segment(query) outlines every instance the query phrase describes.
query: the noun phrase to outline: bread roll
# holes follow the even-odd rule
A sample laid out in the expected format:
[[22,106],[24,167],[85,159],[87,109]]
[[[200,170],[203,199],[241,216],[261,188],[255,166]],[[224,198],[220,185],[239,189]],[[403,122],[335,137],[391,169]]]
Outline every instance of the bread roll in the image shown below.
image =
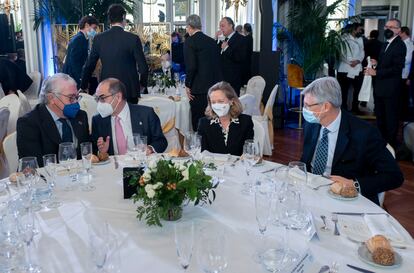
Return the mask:
[[338,182],[334,182],[330,187],[331,191],[336,194],[346,198],[350,198],[355,197],[358,195],[358,192],[355,187],[351,186],[347,187],[343,185],[345,184]]
[[341,183],[337,182],[333,183],[330,187],[331,191],[336,194],[340,195],[343,187]]
[[106,153],[99,152],[98,155],[99,161],[105,161],[109,159],[109,154],[105,152]]
[[17,183],[17,176],[20,174],[16,172],[12,173],[9,175],[9,181],[12,183]]
[[99,158],[95,155],[92,155],[91,162],[94,163],[98,163],[99,162]]
[[372,255],[373,261],[378,264],[387,266],[392,265],[395,263],[395,259],[394,252],[387,238],[382,235],[375,235],[366,242],[366,245],[369,251]]

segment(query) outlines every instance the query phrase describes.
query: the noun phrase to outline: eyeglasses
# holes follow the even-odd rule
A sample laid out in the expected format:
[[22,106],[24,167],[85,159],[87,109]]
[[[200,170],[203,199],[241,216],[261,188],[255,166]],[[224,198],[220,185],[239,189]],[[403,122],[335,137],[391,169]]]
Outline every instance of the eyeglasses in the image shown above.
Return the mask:
[[385,25],[384,28],[385,29],[399,29],[399,27],[393,26],[389,26]]
[[105,95],[97,96],[93,97],[95,98],[96,102],[103,102],[101,103],[105,102],[106,98],[113,96],[115,94],[111,94],[104,96]]
[[[68,98],[70,103],[74,103],[80,100],[82,97],[77,94],[78,95],[67,95],[60,93],[56,93],[58,94],[67,98]],[[58,96],[57,98],[60,100]]]

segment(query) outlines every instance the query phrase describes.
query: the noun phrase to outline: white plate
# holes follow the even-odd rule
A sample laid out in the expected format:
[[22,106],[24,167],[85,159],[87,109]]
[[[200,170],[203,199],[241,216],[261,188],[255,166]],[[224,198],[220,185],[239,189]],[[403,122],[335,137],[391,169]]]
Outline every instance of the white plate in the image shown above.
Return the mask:
[[92,165],[105,165],[111,162],[111,161],[112,160],[108,159],[104,161],[100,161],[96,163],[92,163]]
[[395,262],[393,265],[387,266],[378,264],[373,261],[372,256],[365,244],[362,244],[358,249],[358,255],[361,260],[366,263],[376,267],[390,269],[400,267],[402,263],[402,258],[398,253],[394,251]]
[[336,194],[331,191],[331,189],[327,189],[329,190],[327,191],[329,196],[334,199],[346,201],[352,201],[358,199],[359,194],[355,197],[344,197],[340,195]]

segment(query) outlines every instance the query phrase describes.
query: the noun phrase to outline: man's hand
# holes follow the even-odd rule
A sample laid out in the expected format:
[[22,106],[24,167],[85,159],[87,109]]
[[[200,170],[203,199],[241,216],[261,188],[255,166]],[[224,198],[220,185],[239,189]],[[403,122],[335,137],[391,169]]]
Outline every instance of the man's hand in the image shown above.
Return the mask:
[[226,41],[222,42],[221,47],[222,50],[224,50],[228,47],[228,43],[229,42]]
[[155,153],[154,148],[152,146],[148,145],[147,144],[146,151],[146,155],[149,155]]
[[341,183],[343,186],[348,187],[355,187],[354,184],[354,180],[345,178],[341,176],[332,175],[331,177],[330,175],[330,179],[334,182]]
[[350,66],[353,67],[354,67],[360,63],[360,61],[358,60],[353,60],[350,62]]
[[219,36],[223,34],[221,30],[218,30],[215,34],[215,38],[217,41],[218,37]]
[[188,99],[191,101],[195,98],[194,97],[191,93],[191,89],[187,87],[186,86],[186,91]]
[[107,136],[106,139],[106,141],[103,140],[103,137],[99,137],[97,141],[97,145],[99,152],[103,153],[107,153],[109,149],[110,137],[111,136]]
[[372,68],[367,68],[369,67],[365,68],[365,70],[364,74],[370,76],[376,76],[376,70]]

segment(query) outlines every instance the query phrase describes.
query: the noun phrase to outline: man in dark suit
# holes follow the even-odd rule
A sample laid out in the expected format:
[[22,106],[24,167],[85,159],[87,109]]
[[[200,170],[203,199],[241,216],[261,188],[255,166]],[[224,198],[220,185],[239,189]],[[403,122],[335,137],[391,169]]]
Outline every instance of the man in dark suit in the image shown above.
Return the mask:
[[124,84],[117,79],[113,78],[109,78],[99,83],[96,94],[98,102],[97,110],[99,114],[94,116],[92,120],[92,139],[95,150],[99,150],[99,152],[106,152],[111,155],[118,154],[125,154],[130,146],[134,146],[133,134],[139,134],[147,137],[147,155],[155,152],[162,153],[167,147],[167,141],[162,131],[159,118],[151,107],[127,103],[126,98],[126,89]]
[[143,51],[141,41],[137,35],[124,31],[126,11],[120,4],[112,4],[108,10],[108,17],[112,27],[108,30],[95,36],[91,52],[86,63],[82,73],[81,89],[86,89],[88,85],[89,80],[99,58],[102,64],[102,68],[100,81],[110,77],[116,78],[125,84],[127,93],[126,98],[128,102],[136,104],[140,95],[141,90],[147,86],[148,74],[148,68]]
[[82,70],[83,66],[84,66],[88,56],[89,46],[89,39],[93,39],[94,35],[95,35],[98,22],[95,17],[91,16],[83,16],[79,22],[79,31],[71,40],[68,47],[67,52],[65,63],[63,67],[63,73],[65,73],[72,77],[77,83],[77,86],[80,87],[81,82]]
[[58,154],[59,144],[63,142],[74,142],[78,151],[78,159],[80,159],[80,143],[89,142],[90,138],[87,114],[81,110],[78,101],[79,97],[75,81],[69,76],[61,72],[50,77],[43,83],[41,93],[41,102],[30,112],[17,120],[17,145],[19,158],[30,156],[36,156],[40,166],[43,166],[42,156],[46,154]]
[[253,39],[252,28],[251,24],[247,23],[243,25],[243,31],[245,36],[246,44],[246,54],[244,69],[244,76],[242,84],[247,84],[248,80],[251,78],[251,64],[253,52],[253,43],[254,43]]
[[23,71],[13,62],[5,58],[0,58],[0,83],[4,91],[5,95],[12,94],[17,94],[17,90],[24,92],[28,89],[33,82],[29,76]]
[[373,59],[372,63],[377,68],[367,68],[365,73],[368,75],[374,76],[374,94],[375,112],[377,121],[377,125],[382,135],[387,142],[395,148],[397,143],[396,139],[398,130],[398,125],[399,121],[398,114],[399,109],[398,107],[400,92],[401,77],[405,62],[406,51],[406,47],[404,43],[398,35],[400,31],[401,25],[400,21],[397,19],[392,19],[386,22],[384,35],[387,40],[380,53],[378,61]]
[[379,205],[378,193],[397,188],[403,183],[404,178],[395,160],[386,147],[386,143],[380,135],[377,129],[366,122],[359,119],[346,111],[341,111],[342,98],[340,85],[334,77],[326,77],[315,80],[303,90],[304,100],[303,116],[307,122],[304,128],[304,141],[301,161],[306,163],[308,170],[315,174],[330,176],[331,180],[352,187],[360,187],[360,193],[375,203]]
[[234,23],[232,19],[228,17],[223,17],[220,23],[220,31],[216,33],[217,44],[219,48],[221,55],[221,61],[223,76],[223,80],[231,84],[237,94],[240,95],[240,89],[242,86],[243,74],[244,66],[246,61],[247,49],[247,43],[244,37],[240,34],[234,30]]
[[219,58],[219,53],[215,41],[210,37],[201,32],[201,18],[197,15],[193,14],[188,17],[186,21],[186,30],[189,35],[184,44],[184,52],[186,72],[186,78],[185,83],[187,94],[190,100],[193,130],[197,130],[199,119],[204,116],[204,113],[207,106],[207,93],[210,87],[222,79],[220,64],[215,63]]

